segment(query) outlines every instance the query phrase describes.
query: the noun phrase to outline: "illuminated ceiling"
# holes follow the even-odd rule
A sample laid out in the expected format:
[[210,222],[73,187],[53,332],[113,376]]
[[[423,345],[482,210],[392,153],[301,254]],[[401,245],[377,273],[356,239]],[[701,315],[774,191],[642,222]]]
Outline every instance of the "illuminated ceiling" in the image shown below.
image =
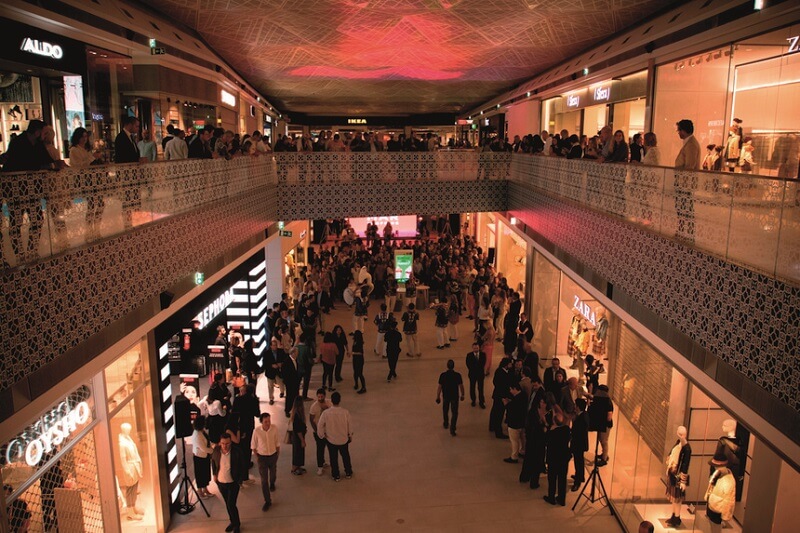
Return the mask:
[[492,98],[644,18],[667,5],[677,3],[663,0],[208,0],[140,0],[197,31],[229,63],[282,110],[318,115],[369,115],[453,113],[464,111]]

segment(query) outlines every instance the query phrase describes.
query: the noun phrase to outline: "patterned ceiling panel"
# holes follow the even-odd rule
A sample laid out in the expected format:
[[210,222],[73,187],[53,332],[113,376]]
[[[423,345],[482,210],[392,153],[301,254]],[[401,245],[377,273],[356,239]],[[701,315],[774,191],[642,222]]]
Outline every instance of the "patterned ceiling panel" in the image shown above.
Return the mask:
[[563,0],[555,3],[533,0],[139,0],[198,31],[218,53],[283,110],[313,114],[332,114],[459,113],[491,98],[603,40],[668,5],[678,3],[664,0]]

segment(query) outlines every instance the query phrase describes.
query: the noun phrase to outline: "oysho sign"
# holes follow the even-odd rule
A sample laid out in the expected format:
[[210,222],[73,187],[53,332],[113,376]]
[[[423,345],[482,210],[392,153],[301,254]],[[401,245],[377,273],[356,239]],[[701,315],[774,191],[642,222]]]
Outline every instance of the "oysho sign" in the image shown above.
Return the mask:
[[589,305],[589,304],[581,300],[581,299],[578,295],[574,295],[574,301],[573,308],[578,310],[593,326],[596,326],[596,315]]
[[232,303],[234,299],[233,288],[230,288],[218,297],[209,305],[198,314],[194,319],[200,323],[200,329],[202,329],[215,318]]
[[221,102],[229,106],[234,107],[236,106],[236,99],[235,95],[223,89],[221,89],[220,96]]
[[5,456],[7,463],[14,463],[23,458],[28,465],[34,467],[40,463],[44,454],[49,453],[56,447],[67,441],[69,437],[89,421],[92,417],[92,411],[87,401],[81,401],[70,408],[69,399],[65,399],[53,409],[44,415],[34,424],[7,445]]
[[24,38],[20,48],[23,51],[34,54],[55,59],[61,59],[64,54],[62,47],[58,45],[47,42],[29,38]]

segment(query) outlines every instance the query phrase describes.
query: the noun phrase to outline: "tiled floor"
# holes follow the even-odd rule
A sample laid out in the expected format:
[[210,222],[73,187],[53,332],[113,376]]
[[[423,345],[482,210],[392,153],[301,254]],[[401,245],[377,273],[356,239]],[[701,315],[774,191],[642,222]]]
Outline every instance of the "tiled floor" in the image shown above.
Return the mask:
[[[619,524],[601,504],[581,504],[574,513],[570,509],[578,493],[570,493],[566,507],[553,507],[542,500],[547,484],[535,491],[518,482],[519,465],[508,465],[501,460],[509,455],[509,442],[497,440],[488,430],[488,411],[470,407],[469,395],[460,408],[457,438],[442,428],[441,408],[434,403],[438,377],[450,357],[456,361],[456,369],[466,378],[464,360],[471,343],[470,324],[461,319],[461,339],[446,350],[436,350],[433,311],[423,310],[420,340],[424,356],[412,359],[401,354],[397,381],[389,384],[385,379],[388,368],[385,360],[372,354],[376,328],[368,324],[365,338],[367,395],[354,394],[351,368],[347,359],[340,388],[343,406],[351,411],[355,432],[351,448],[354,478],[334,483],[327,468],[324,477],[316,476],[313,436],[306,451],[307,475],[290,475],[291,449],[283,444],[278,466],[277,491],[273,493],[273,505],[267,513],[261,512],[262,498],[258,482],[240,491],[239,503],[243,531],[437,531],[529,531],[558,529],[559,533],[591,531],[597,533],[621,531]],[[188,516],[173,515],[172,532],[223,531],[228,522],[222,498],[204,499],[212,518],[207,518],[199,507]],[[283,436],[286,426],[282,399],[271,406],[263,402],[262,407],[271,413]],[[351,322],[349,310],[340,307],[329,316],[328,324],[340,323],[349,331]],[[314,367],[312,390],[321,384],[321,367]],[[259,383],[258,395],[267,399],[266,383]],[[487,398],[490,394],[491,379],[487,377]],[[503,354],[499,342],[494,354]],[[211,491],[218,495],[212,481]],[[374,314],[375,302],[369,310]]]

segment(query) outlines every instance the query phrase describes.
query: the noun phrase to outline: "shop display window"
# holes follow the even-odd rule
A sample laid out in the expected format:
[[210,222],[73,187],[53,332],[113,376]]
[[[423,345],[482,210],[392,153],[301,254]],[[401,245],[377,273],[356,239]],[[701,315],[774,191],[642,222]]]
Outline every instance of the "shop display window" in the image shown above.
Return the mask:
[[533,285],[531,313],[531,323],[534,329],[533,350],[537,352],[540,358],[551,358],[556,355],[556,350],[560,280],[561,274],[559,269],[538,252],[534,252],[533,271]]
[[519,292],[523,299],[525,298],[526,268],[527,262],[527,245],[523,238],[519,236],[505,223],[501,223],[498,251],[497,269],[507,280],[508,286],[514,290]]
[[149,385],[140,388],[128,398],[127,402],[110,419],[110,429],[117,494],[117,500],[122,531],[140,531],[144,528],[155,530],[161,521],[158,515],[161,498],[158,481],[154,431],[152,402]]
[[113,411],[116,407],[120,405],[140,386],[149,381],[148,359],[142,355],[146,353],[146,341],[142,340],[129,349],[104,370],[109,411]]

